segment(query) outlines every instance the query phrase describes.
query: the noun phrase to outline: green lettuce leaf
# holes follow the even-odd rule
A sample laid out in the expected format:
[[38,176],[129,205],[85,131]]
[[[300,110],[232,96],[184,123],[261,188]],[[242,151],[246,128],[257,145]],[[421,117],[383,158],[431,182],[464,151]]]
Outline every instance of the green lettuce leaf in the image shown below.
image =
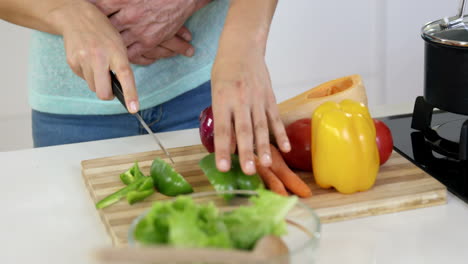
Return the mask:
[[163,244],[181,247],[198,247],[252,249],[257,241],[265,235],[275,235],[280,236],[286,233],[286,225],[285,218],[288,212],[297,203],[297,197],[284,197],[266,190],[258,190],[259,195],[250,197],[251,205],[239,207],[233,211],[221,214],[213,203],[205,204],[197,204],[188,196],[180,196],[173,201],[155,202],[145,217],[138,223],[134,232],[135,239],[144,244]]
[[273,235],[280,236],[286,234],[286,225],[285,218],[289,210],[293,208],[297,201],[297,196],[285,197],[278,195],[266,190],[257,190],[260,196],[254,196],[250,198],[252,205],[248,206],[242,206],[230,212],[223,215],[223,220],[227,228],[236,248],[243,249],[251,249],[255,246],[256,241],[266,235]]
[[191,197],[180,196],[173,202],[156,202],[148,214],[138,223],[134,233],[135,239],[144,244],[167,244],[180,247],[201,247],[224,248],[232,248],[233,244],[224,223],[220,218],[217,208],[212,204],[201,205],[195,204]]

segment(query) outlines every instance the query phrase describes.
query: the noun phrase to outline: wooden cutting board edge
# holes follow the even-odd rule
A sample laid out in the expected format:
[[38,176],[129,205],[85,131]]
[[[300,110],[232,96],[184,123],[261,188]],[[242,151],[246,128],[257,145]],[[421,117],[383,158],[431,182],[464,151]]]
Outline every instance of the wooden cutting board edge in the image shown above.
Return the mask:
[[[320,219],[321,223],[330,223],[373,216],[393,213],[434,206],[447,204],[447,189],[442,189],[440,190],[435,190],[422,193],[417,197],[410,195],[400,197],[395,201],[390,201],[387,199],[379,199],[342,206],[324,208],[314,209]],[[342,213],[336,216],[336,211],[341,211]],[[382,204],[384,200],[384,206]]]

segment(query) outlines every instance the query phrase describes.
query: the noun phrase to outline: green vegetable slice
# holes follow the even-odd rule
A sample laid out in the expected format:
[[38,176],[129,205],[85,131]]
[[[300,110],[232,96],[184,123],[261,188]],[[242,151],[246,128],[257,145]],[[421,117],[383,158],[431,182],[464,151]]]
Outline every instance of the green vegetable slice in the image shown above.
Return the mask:
[[124,197],[131,191],[133,191],[137,190],[140,185],[145,181],[145,177],[139,179],[135,181],[123,188],[113,193],[99,201],[96,205],[96,209],[101,209],[111,205],[117,202]]
[[178,195],[192,193],[193,189],[191,185],[186,181],[182,175],[175,171],[173,167],[163,160],[157,157],[153,162],[150,170],[151,176],[154,182],[154,185],[160,193],[169,196],[176,196]]
[[[237,173],[231,168],[231,170],[227,172],[221,172],[217,170],[216,166],[215,157],[214,153],[211,153],[203,158],[199,163],[199,165],[203,172],[207,177],[210,183],[216,191],[228,191],[237,189],[237,184],[236,177]],[[224,198],[228,200],[232,198],[235,195],[229,194],[223,194]]]
[[[212,153],[204,157],[199,163],[200,167],[209,180],[211,184],[215,189],[217,191],[226,191],[239,189],[242,190],[256,190],[264,187],[263,182],[258,174],[250,175],[244,174],[242,170],[240,165],[238,156],[234,154],[231,155],[231,169],[227,172],[219,172],[216,166],[215,155],[216,154]],[[223,194],[224,198],[229,200],[234,196],[231,194]]]
[[128,185],[137,180],[143,177],[145,177],[143,173],[141,171],[139,167],[138,162],[135,162],[133,166],[128,170],[120,175],[120,178],[122,182],[126,185]]
[[147,190],[132,191],[128,192],[126,196],[126,198],[129,204],[131,205],[135,203],[143,200],[155,193],[155,190],[152,188]]

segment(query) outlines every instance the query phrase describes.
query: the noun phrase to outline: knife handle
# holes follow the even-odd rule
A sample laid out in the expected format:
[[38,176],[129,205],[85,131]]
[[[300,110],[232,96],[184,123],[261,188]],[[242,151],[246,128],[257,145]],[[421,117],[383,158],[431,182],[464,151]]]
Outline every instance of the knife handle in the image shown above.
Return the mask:
[[124,107],[128,110],[126,104],[123,92],[121,85],[115,74],[111,71],[110,72],[111,80],[111,84],[113,93]]

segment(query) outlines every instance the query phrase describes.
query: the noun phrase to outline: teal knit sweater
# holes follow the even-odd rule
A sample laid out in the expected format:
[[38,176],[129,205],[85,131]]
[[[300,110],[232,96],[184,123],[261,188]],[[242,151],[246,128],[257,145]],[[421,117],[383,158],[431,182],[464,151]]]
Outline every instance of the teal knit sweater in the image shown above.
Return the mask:
[[[216,0],[195,13],[185,24],[192,33],[193,39],[191,43],[195,48],[195,55],[190,58],[181,55],[171,58],[159,60],[148,66],[131,65],[134,72],[139,98],[140,109],[147,109],[170,100],[192,89],[209,80],[213,61],[217,51],[219,37],[223,27],[229,0]],[[95,94],[89,90],[86,82],[74,74],[67,64],[62,37],[41,32],[34,31],[32,37],[28,75],[29,101],[32,109],[46,113],[94,115],[101,114],[117,114],[126,112],[122,105],[115,99],[111,101],[103,101],[98,99]]]

